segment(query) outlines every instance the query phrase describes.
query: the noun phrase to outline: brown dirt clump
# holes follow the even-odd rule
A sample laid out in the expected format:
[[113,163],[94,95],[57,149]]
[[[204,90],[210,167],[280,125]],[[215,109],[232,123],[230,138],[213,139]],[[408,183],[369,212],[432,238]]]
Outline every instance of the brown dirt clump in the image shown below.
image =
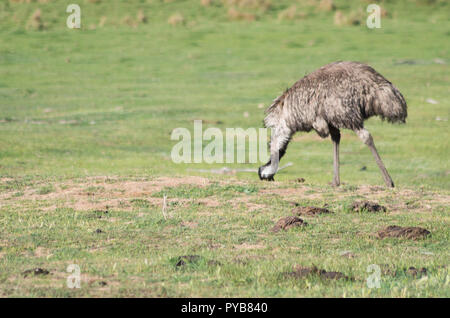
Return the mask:
[[326,272],[328,271],[321,269],[319,269],[315,266],[311,267],[295,266],[294,271],[286,273],[286,276],[297,278],[304,278],[310,276],[317,276],[321,278],[339,280],[337,279],[351,280],[351,278],[340,272],[336,272],[334,271]]
[[374,202],[366,201],[354,201],[351,206],[351,210],[352,210],[356,212],[366,211],[371,212],[385,212],[387,211],[386,207],[380,205]]
[[292,209],[292,213],[298,216],[315,216],[319,214],[328,214],[332,213],[331,211],[325,208],[313,207],[309,206],[309,207],[296,206],[298,207],[296,207]]
[[286,216],[288,217],[281,218],[275,225],[271,230],[273,232],[278,232],[281,230],[287,230],[294,227],[306,226],[308,224],[301,219],[295,216]]
[[417,227],[402,227],[394,225],[386,228],[377,232],[376,235],[379,239],[382,239],[390,237],[402,238],[413,239],[413,240],[418,239],[425,238],[431,235],[431,232],[423,228]]
[[406,274],[415,277],[420,277],[426,275],[427,275],[427,269],[423,267],[421,268],[416,268],[412,266],[406,269],[407,268],[402,268],[398,269],[396,268],[392,265],[387,264],[383,264],[379,266],[381,267],[381,273],[384,275],[389,275],[393,277],[395,277]]
[[[180,256],[177,258],[176,267],[180,267],[189,264],[194,264],[199,262],[203,259],[201,256],[197,255],[183,255],[185,256]],[[213,260],[208,260],[206,263],[211,266],[218,266],[222,265],[219,261]]]
[[427,269],[422,267],[423,268],[418,269],[414,267],[409,267],[409,270],[408,268],[407,273],[415,277],[418,276],[426,275],[427,273]]
[[35,269],[30,269],[23,272],[22,274],[25,278],[26,277],[30,275],[39,276],[44,275],[44,276],[49,274],[49,271],[45,269],[39,268],[33,268]]
[[186,255],[178,257],[178,258],[175,266],[178,267],[186,265],[188,263],[195,263],[197,262],[202,258],[198,255]]

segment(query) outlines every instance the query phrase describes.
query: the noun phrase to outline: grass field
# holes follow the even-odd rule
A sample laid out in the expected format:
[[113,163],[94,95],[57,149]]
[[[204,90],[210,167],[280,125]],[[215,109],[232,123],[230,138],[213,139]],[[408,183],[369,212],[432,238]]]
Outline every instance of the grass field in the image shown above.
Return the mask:
[[[0,1],[0,227],[0,295],[4,297],[68,296],[233,297],[301,297],[305,296],[348,297],[449,297],[449,210],[450,196],[449,137],[450,5],[445,1],[377,1],[384,10],[381,29],[369,29],[365,25],[367,1],[334,1],[335,8],[328,8],[319,1],[213,1],[207,6],[199,1],[79,1],[82,13],[81,30],[66,28],[66,6],[74,1],[7,1]],[[174,164],[169,153],[176,142],[169,139],[175,127],[193,128],[194,119],[202,119],[206,127],[261,127],[265,106],[302,76],[323,65],[338,60],[356,60],[370,64],[398,87],[408,102],[407,125],[391,125],[373,117],[366,124],[397,187],[393,190],[383,188],[383,180],[369,150],[352,132],[344,130],[341,145],[341,188],[332,189],[332,141],[321,139],[314,133],[296,135],[281,163],[293,162],[292,166],[277,173],[275,183],[259,182],[256,172],[225,175],[196,172],[195,169],[257,168],[258,164]],[[291,214],[291,202],[328,208],[335,213],[305,218],[308,226],[277,233],[269,231],[278,219]],[[378,239],[372,234],[389,225],[421,226],[433,233],[424,240]],[[349,275],[355,280],[329,280],[316,277],[294,278],[284,275],[297,265],[312,266]],[[350,205],[356,199],[372,200],[387,207],[387,213],[351,212]],[[66,267],[71,264],[81,266],[81,289],[68,289]],[[377,263],[382,269],[381,288],[367,288],[368,265]],[[197,263],[175,266],[181,255],[199,255]],[[22,275],[24,271],[35,268],[48,269],[49,275]],[[427,268],[427,275],[410,276],[408,267]],[[161,213],[165,194],[167,198],[166,213]],[[352,258],[340,256],[351,250]],[[304,184],[293,181],[302,176]]]

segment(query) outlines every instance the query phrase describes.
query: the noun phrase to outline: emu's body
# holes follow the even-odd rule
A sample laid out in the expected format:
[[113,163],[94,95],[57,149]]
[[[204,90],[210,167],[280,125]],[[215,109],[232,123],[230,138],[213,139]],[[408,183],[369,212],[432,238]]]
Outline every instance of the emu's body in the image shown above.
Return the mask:
[[407,105],[402,95],[394,85],[368,65],[356,62],[336,62],[324,66],[301,79],[274,101],[272,105],[265,111],[267,115],[264,120],[265,127],[272,128],[272,136],[270,146],[271,156],[269,162],[260,168],[258,172],[261,179],[273,180],[273,176],[277,171],[279,161],[284,154],[288,144],[293,134],[298,131],[304,131],[308,132],[314,129],[320,137],[324,138],[330,135],[334,146],[334,174],[333,185],[338,186],[340,182],[339,173],[339,153],[340,129],[344,128],[353,130],[371,150],[382,173],[387,186],[394,187],[393,183],[379,156],[370,133],[364,127],[364,120],[372,116],[378,116],[391,122],[400,122],[404,123],[407,116]]

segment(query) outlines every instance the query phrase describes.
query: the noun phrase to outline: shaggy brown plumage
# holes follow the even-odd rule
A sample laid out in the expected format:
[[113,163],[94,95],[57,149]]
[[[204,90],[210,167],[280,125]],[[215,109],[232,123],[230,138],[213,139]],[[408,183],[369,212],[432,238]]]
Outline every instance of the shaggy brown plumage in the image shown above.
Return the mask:
[[288,144],[293,134],[298,131],[310,132],[313,128],[323,139],[331,134],[334,146],[334,153],[335,175],[333,185],[339,185],[339,155],[340,129],[344,128],[354,130],[357,134],[370,148],[388,186],[393,186],[392,180],[389,176],[377,152],[370,133],[364,127],[364,120],[372,116],[378,116],[387,121],[404,123],[407,116],[407,106],[404,98],[397,88],[390,82],[368,65],[356,62],[349,62],[345,61],[332,63],[324,66],[302,78],[275,100],[271,106],[265,111],[267,115],[264,120],[265,127],[272,128],[271,153],[271,160],[259,169],[260,178],[272,180],[278,168],[278,162],[284,154]]

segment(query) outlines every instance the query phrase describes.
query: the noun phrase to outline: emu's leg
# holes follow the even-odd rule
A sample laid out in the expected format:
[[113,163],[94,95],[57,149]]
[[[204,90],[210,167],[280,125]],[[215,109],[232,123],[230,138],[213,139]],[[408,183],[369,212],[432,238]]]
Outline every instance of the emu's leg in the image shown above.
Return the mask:
[[362,129],[355,131],[358,136],[370,149],[380,170],[381,170],[383,177],[387,187],[394,187],[394,184],[383,163],[376,149],[373,139],[371,135],[366,129],[362,128]]
[[270,144],[270,151],[271,153],[269,162],[259,168],[258,173],[261,180],[265,180],[274,181],[273,177],[278,170],[279,161],[285,153],[288,144],[291,138],[293,133],[286,127],[278,127],[272,130],[272,134]]
[[334,161],[334,176],[332,184],[334,186],[338,186],[340,185],[339,164],[339,146],[341,135],[339,129],[338,129],[331,126],[329,128],[332,141],[333,141]]

